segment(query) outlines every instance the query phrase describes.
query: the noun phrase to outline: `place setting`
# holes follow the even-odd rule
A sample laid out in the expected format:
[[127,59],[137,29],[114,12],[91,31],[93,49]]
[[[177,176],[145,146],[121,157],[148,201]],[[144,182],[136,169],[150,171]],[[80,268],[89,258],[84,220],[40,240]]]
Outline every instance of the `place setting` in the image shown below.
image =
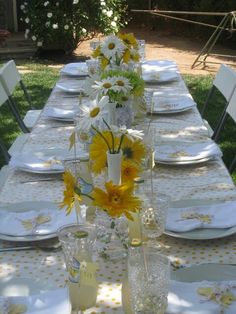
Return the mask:
[[83,79],[88,76],[89,72],[88,73],[88,68],[86,62],[72,62],[74,63],[69,63],[64,66],[63,67],[60,71],[61,74],[64,75],[68,76],[75,77],[78,79]]
[[194,141],[171,141],[171,140],[160,142],[155,144],[155,150],[154,159],[156,163],[170,165],[174,166],[183,165],[190,165],[203,163],[209,161],[213,161],[217,159],[222,157],[222,153],[220,149],[216,143],[209,139],[208,140]]

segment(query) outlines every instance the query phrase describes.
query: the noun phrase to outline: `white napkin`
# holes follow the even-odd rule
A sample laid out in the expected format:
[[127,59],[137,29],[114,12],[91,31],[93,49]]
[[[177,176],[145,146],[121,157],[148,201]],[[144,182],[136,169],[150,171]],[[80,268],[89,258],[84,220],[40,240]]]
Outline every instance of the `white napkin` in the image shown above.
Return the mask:
[[170,208],[168,209],[166,225],[166,229],[170,231],[179,232],[185,232],[196,229],[203,228],[228,228],[232,227],[236,225],[236,201],[229,201],[229,202],[207,205],[202,205],[183,208]]
[[61,81],[57,82],[56,87],[61,90],[68,93],[82,93],[84,92],[84,88],[85,82],[84,80],[67,80],[65,81]]
[[181,110],[186,108],[190,108],[196,106],[196,103],[195,103],[190,95],[183,96],[167,97],[169,98],[164,97],[160,97],[159,94],[154,92],[153,97],[153,111],[155,112],[172,111]]
[[145,82],[150,83],[162,83],[167,82],[174,81],[179,79],[179,75],[177,72],[173,71],[157,71],[153,69],[149,69],[151,70],[143,70],[142,73],[142,77]]
[[79,108],[75,109],[76,110],[71,110],[54,107],[46,107],[44,110],[43,115],[50,118],[68,119],[69,119],[73,120],[76,114],[77,113],[78,113]]
[[157,71],[170,70],[177,71],[177,67],[175,62],[170,60],[147,60],[143,62],[142,63],[142,71],[148,71],[152,70]]
[[[171,281],[170,288],[168,296],[168,307],[165,313],[168,314],[220,314],[220,305],[210,300],[205,302],[206,298],[198,294],[197,289],[203,287],[212,287],[217,283],[205,281],[189,283],[183,282]],[[224,314],[236,314],[236,302],[234,302],[226,308]],[[229,282],[221,282],[221,287],[225,287],[227,285],[231,285],[236,286],[236,281]],[[236,297],[236,289],[232,289],[231,291]]]
[[37,171],[55,171],[62,172],[64,171],[64,167],[62,163],[59,159],[54,156],[46,156],[38,157],[34,155],[26,154],[15,154],[17,155],[13,155],[9,163],[10,166],[17,169],[21,169],[24,170],[24,169],[32,171],[32,172]]
[[222,156],[222,152],[218,146],[215,142],[211,140],[206,140],[208,141],[190,142],[184,141],[180,142],[176,142],[172,141],[164,142],[156,145],[155,150],[155,160],[158,161],[179,162],[182,161],[194,161],[209,157]]
[[16,296],[18,297],[7,297],[10,301],[10,303],[15,304],[21,304],[26,305],[27,310],[24,314],[71,314],[71,305],[69,300],[68,289],[66,288],[62,288],[60,289],[52,290],[41,294],[24,297]]
[[88,68],[86,62],[76,62],[74,63],[70,63],[65,65],[61,70],[61,74],[63,74],[71,76],[87,76],[88,74]]
[[[61,227],[68,224],[78,223],[77,222],[76,214],[74,210],[67,216],[65,209],[57,209],[59,210],[48,209],[44,209],[27,211],[23,212],[11,212],[7,210],[0,210],[0,233],[3,234],[14,236],[39,235],[44,235],[53,233],[57,231]],[[85,207],[82,207],[82,217],[85,217]]]

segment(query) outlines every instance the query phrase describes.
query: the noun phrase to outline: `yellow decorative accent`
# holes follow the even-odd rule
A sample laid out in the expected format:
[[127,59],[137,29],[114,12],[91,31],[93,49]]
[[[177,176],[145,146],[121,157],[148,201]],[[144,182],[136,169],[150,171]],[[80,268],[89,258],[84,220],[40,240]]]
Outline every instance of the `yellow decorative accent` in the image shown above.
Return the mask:
[[104,209],[112,217],[119,217],[124,214],[128,219],[133,220],[131,213],[138,211],[141,207],[141,202],[138,198],[133,195],[133,191],[134,187],[133,185],[124,184],[120,185],[114,185],[111,180],[105,184],[106,191],[104,191],[99,188],[94,188],[92,195],[94,199],[93,203],[94,205]]
[[230,291],[230,287],[224,287],[216,286],[212,288],[210,287],[201,287],[197,289],[198,294],[199,294],[207,298],[207,300],[210,300],[216,303],[225,307],[230,306],[235,300],[236,302],[236,296]]
[[50,221],[51,221],[51,217],[40,214],[41,215],[36,216],[35,218],[23,220],[20,219],[20,221],[23,226],[27,231],[32,230],[36,228],[37,228],[37,226],[47,223]]
[[168,156],[171,158],[188,157],[189,155],[187,152],[183,151],[178,151],[174,153],[172,153]]
[[200,214],[196,212],[186,212],[181,215],[181,218],[184,220],[192,219],[196,219],[204,223],[210,224],[212,223],[212,219],[213,217],[214,216],[205,214]]

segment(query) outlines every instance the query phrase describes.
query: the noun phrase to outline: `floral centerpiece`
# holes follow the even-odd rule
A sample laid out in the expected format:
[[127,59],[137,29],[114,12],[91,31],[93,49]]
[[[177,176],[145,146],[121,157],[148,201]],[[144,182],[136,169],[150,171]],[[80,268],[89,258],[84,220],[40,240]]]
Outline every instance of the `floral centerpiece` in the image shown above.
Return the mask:
[[100,61],[100,65],[102,70],[110,68],[110,69],[119,67],[123,66],[127,69],[129,65],[139,62],[140,57],[139,52],[139,47],[138,42],[132,33],[124,34],[126,33],[118,33],[118,36],[113,35],[107,36],[103,42],[96,48],[92,55],[94,58],[98,58]]
[[110,71],[105,71],[98,77],[89,78],[87,81],[87,92],[93,97],[99,98],[105,95],[109,97],[108,114],[108,122],[113,125],[125,125],[131,127],[132,122],[135,115],[139,110],[140,103],[142,104],[143,97],[145,84],[142,78],[137,73],[128,71],[116,70],[108,70]]

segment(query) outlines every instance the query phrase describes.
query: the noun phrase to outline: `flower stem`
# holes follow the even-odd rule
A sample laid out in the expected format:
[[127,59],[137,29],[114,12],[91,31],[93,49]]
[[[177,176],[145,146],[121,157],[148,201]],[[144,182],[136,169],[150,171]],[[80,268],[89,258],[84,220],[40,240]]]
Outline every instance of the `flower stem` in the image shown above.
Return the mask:
[[103,117],[103,121],[107,127],[110,132],[112,140],[112,151],[115,152],[115,147],[114,136],[110,126],[109,125],[105,120]]
[[104,140],[107,145],[109,152],[110,153],[112,153],[112,151],[109,144],[107,140],[101,132],[92,125],[93,126],[91,126],[94,131],[98,133],[96,134],[99,134],[103,140]]
[[125,134],[122,134],[119,145],[117,152],[118,154],[120,152],[121,146],[123,142],[123,140],[125,136]]

